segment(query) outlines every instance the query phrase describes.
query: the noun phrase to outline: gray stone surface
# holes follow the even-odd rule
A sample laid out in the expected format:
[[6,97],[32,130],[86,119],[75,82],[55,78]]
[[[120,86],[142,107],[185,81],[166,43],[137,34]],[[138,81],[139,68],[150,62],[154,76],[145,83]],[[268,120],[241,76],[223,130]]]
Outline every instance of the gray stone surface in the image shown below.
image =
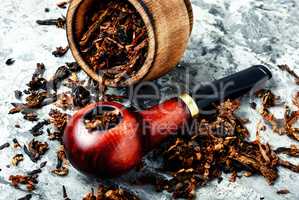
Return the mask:
[[[269,64],[274,75],[273,80],[268,85],[275,93],[281,96],[286,103],[291,104],[291,97],[298,88],[289,75],[280,72],[274,65],[287,63],[299,74],[299,39],[298,35],[299,29],[299,0],[193,0],[194,18],[194,28],[189,46],[181,63],[173,72],[156,81],[160,85],[162,93],[165,97],[171,95],[173,91],[173,85],[184,85],[186,70],[192,79],[191,84],[206,81],[213,80],[259,63],[264,62]],[[55,47],[67,44],[64,30],[53,27],[45,27],[39,26],[34,22],[39,19],[60,17],[66,11],[55,7],[55,1],[45,0],[2,0],[0,8],[0,137],[1,144],[16,137],[23,143],[30,141],[32,136],[27,132],[33,124],[23,120],[21,115],[7,116],[11,101],[15,101],[13,91],[20,88],[25,89],[25,84],[30,78],[37,62],[43,62],[47,68],[46,76],[51,76],[57,67],[73,59],[69,52],[64,58],[54,58],[51,54]],[[284,169],[279,169],[280,177],[273,186],[269,186],[263,178],[259,177],[242,178],[233,183],[228,182],[227,178],[220,184],[211,181],[206,187],[197,189],[198,199],[214,200],[227,199],[255,200],[264,197],[268,199],[299,199],[299,175]],[[55,152],[58,147],[57,142],[50,142],[51,149],[42,160],[48,160],[48,165],[40,176],[38,188],[34,193],[34,199],[62,199],[62,184],[66,185],[70,198],[74,200],[79,199],[92,187],[97,187],[97,181],[87,178],[71,168],[69,176],[63,178],[52,175],[49,171],[55,167],[56,161]],[[19,151],[9,148],[0,152],[0,199],[16,199],[24,195],[23,191],[12,188],[7,182],[8,175],[33,170],[36,166],[27,158],[17,167],[7,168],[10,158]],[[155,193],[153,188],[146,186],[129,186],[128,181],[134,175],[130,174],[126,176],[113,181],[128,188],[144,199],[169,199],[171,195],[164,193]],[[273,147],[287,146],[298,143],[284,136],[278,136],[269,129],[262,135],[263,140],[270,143]],[[248,99],[245,99],[239,114],[248,117],[252,122],[248,126],[254,140],[255,122],[260,121],[260,116],[248,107]],[[287,187],[291,193],[283,196],[276,195],[276,190]],[[17,61],[11,66],[5,66],[5,60],[12,57]],[[39,110],[40,118],[46,117],[47,112],[50,108]],[[279,116],[283,115],[282,109],[278,109],[274,112]],[[20,123],[21,129],[13,128],[16,122]],[[46,7],[51,8],[49,13],[43,12]],[[39,140],[46,140],[46,136],[41,136]],[[155,165],[151,161],[148,165]],[[299,161],[294,159],[295,164]]]

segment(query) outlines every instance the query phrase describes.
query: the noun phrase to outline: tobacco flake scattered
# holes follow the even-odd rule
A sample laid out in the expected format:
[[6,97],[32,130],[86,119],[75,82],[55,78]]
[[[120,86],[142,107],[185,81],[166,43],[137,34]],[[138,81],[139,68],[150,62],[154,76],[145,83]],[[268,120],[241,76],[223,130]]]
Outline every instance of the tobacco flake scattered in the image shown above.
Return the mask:
[[54,25],[59,28],[63,28],[64,29],[66,24],[66,20],[65,17],[59,17],[61,18],[54,19],[38,20],[35,22],[39,25]]
[[63,93],[59,95],[58,94],[58,99],[55,104],[58,108],[60,108],[64,110],[71,109],[73,108],[73,96],[69,93]]
[[49,121],[48,120],[44,120],[39,122],[30,129],[30,133],[35,137],[43,134],[43,131],[41,130],[44,126],[49,124]]
[[22,114],[24,115],[23,118],[29,121],[33,122],[38,121],[38,116],[36,112],[23,112]]
[[69,49],[69,46],[64,47],[66,48],[61,47],[57,47],[55,51],[52,52],[52,56],[53,55],[56,57],[62,57],[66,54]]
[[282,195],[290,193],[288,189],[282,189],[280,190],[279,190],[275,193]]
[[41,157],[43,155],[47,152],[48,148],[48,143],[46,142],[35,141],[34,139],[29,142],[28,147],[25,144],[24,147],[24,151],[29,157],[33,162],[37,162]]
[[6,60],[5,64],[9,66],[9,65],[13,65],[15,62],[16,61],[12,58],[10,58]]
[[23,95],[21,91],[17,90],[14,91],[15,97],[17,99],[21,99],[22,95]]
[[100,130],[107,130],[115,126],[120,122],[121,116],[121,115],[118,109],[113,110],[111,111],[99,110],[98,107],[97,107],[89,113],[84,117],[84,124],[87,130],[88,129],[89,131]]
[[17,189],[19,186],[20,185],[26,185],[27,190],[30,191],[34,190],[36,187],[37,182],[38,184],[37,177],[35,176],[30,176],[16,175],[12,175],[9,177],[9,181],[11,181],[12,186],[16,187]]
[[40,168],[44,168],[46,166],[47,162],[48,161],[45,161],[40,163]]
[[13,147],[16,148],[20,148],[21,146],[16,138],[15,138],[11,141],[13,141]]
[[299,75],[286,64],[282,65],[278,65],[278,66],[282,71],[286,71],[287,72],[293,77],[294,77],[296,85],[297,84],[299,84]]
[[0,150],[2,150],[9,147],[11,145],[8,143],[9,142],[5,143],[0,146]]
[[17,154],[12,158],[11,163],[13,166],[18,166],[19,163],[24,160],[24,158],[23,154]]
[[117,188],[110,186],[99,185],[97,192],[95,193],[93,189],[92,190],[90,193],[86,194],[84,198],[81,200],[119,200],[117,199],[126,200],[139,200],[139,198],[135,195],[125,190],[120,188]]
[[82,69],[81,68],[77,62],[72,62],[70,63],[66,63],[66,65],[69,69],[71,72],[78,72]]
[[16,199],[19,200],[30,200],[32,198],[32,194],[28,194],[23,197]]
[[63,131],[67,123],[68,119],[68,115],[65,113],[63,113],[56,109],[52,109],[49,113],[50,119],[49,119],[51,124],[60,131]]
[[67,7],[68,1],[60,1],[62,2],[58,2],[57,5],[59,8],[64,9]]
[[87,105],[91,100],[91,95],[89,91],[84,87],[79,85],[79,86],[74,87],[72,91],[73,101],[74,106],[77,107],[83,107]]
[[59,176],[67,176],[69,171],[68,168],[68,160],[67,160],[65,152],[63,146],[61,146],[59,150],[57,152],[57,163],[56,168],[51,172]]

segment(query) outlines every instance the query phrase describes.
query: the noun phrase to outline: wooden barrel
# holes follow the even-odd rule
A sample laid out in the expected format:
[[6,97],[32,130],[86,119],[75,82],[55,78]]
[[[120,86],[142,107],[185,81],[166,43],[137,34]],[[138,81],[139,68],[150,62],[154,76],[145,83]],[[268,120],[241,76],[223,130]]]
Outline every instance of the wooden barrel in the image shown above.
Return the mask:
[[[182,57],[186,48],[192,30],[193,22],[192,8],[189,0],[127,0],[133,5],[144,21],[147,30],[149,41],[147,57],[143,65],[135,74],[130,76],[124,81],[117,83],[113,83],[113,81],[105,80],[108,86],[117,87],[132,85],[143,80],[153,80],[158,78],[167,73],[175,67]],[[67,15],[67,37],[71,51],[75,59],[84,71],[95,80],[101,81],[102,77],[95,73],[91,68],[84,60],[80,54],[77,38],[81,38],[83,33],[87,12],[96,4],[101,0],[73,0],[69,7]]]

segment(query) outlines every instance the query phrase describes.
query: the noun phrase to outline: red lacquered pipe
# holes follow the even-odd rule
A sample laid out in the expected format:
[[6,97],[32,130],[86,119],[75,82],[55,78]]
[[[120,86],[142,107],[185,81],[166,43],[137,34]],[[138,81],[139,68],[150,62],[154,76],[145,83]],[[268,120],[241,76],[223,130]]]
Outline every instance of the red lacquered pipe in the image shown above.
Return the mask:
[[[141,133],[140,135],[141,129],[140,124],[136,116],[133,112],[129,112],[124,106],[118,103],[110,102],[101,102],[89,105],[75,114],[69,122],[65,130],[64,139],[64,144],[69,160],[74,167],[87,174],[101,176],[116,176],[129,170],[133,167],[140,161],[142,154]],[[84,116],[92,110],[96,108],[96,106],[110,106],[120,110],[122,116],[122,120],[116,127],[103,131],[96,131],[90,132],[85,128],[83,120]]]
[[[175,98],[140,113],[131,112],[119,103],[111,102],[101,102],[89,105],[75,114],[69,122],[65,130],[64,139],[64,145],[69,159],[72,165],[84,173],[103,177],[108,176],[117,176],[131,169],[139,163],[144,153],[145,153],[160,143],[171,134],[181,127],[186,123],[190,117],[189,112],[183,102]],[[110,106],[120,110],[122,118],[121,122],[116,127],[103,131],[97,131],[89,132],[85,127],[83,121],[84,116],[98,106]]]
[[155,106],[147,110],[140,112],[140,114],[142,117],[142,123],[143,133],[146,133],[147,135],[145,142],[149,150],[158,145],[166,139],[171,134],[175,133],[185,125],[186,125],[191,118],[190,112],[186,105],[181,99],[177,98],[172,99],[168,100],[161,104]]
[[[101,102],[89,105],[78,112],[72,117],[67,126],[63,137],[66,152],[69,159],[73,166],[84,173],[102,177],[108,177],[120,175],[128,171],[134,167],[140,162],[143,155],[154,147],[158,145],[169,136],[188,123],[188,121],[198,113],[199,108],[204,108],[211,103],[223,100],[227,98],[235,98],[240,97],[254,88],[259,88],[267,80],[271,78],[271,72],[263,66],[259,65],[247,69],[240,72],[214,82],[213,84],[207,85],[194,92],[195,97],[192,98],[188,95],[183,95],[178,98],[171,99],[161,104],[139,113],[132,112],[122,105],[114,102]],[[120,111],[122,119],[119,124],[112,128],[104,131],[95,131],[89,132],[84,125],[84,116],[97,107],[112,107]]]

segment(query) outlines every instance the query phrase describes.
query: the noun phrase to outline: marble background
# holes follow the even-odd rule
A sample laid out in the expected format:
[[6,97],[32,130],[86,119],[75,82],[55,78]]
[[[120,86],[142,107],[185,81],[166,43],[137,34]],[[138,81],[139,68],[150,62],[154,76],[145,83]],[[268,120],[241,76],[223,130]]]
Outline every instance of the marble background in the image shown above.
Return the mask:
[[[190,75],[193,84],[204,81],[210,81],[262,62],[267,63],[272,71],[275,78],[267,85],[287,103],[291,104],[291,97],[298,88],[289,75],[280,72],[276,66],[278,64],[288,64],[299,74],[299,23],[299,0],[192,0],[194,15],[194,27],[190,43],[185,55],[177,69],[156,81],[165,97],[171,95],[174,84],[183,85],[186,78],[185,74]],[[29,81],[37,62],[43,62],[47,68],[46,75],[51,76],[57,67],[74,60],[69,52],[64,58],[54,58],[50,53],[58,46],[66,46],[67,42],[64,30],[53,27],[39,26],[34,22],[38,19],[55,18],[65,14],[66,10],[57,9],[55,0],[2,0],[0,7],[0,124],[0,144],[4,143],[16,137],[25,144],[33,138],[27,131],[32,127],[31,123],[23,120],[21,115],[7,116],[11,101],[15,101],[13,91],[20,88],[25,89],[25,84]],[[263,198],[268,199],[299,199],[299,175],[284,169],[279,168],[280,177],[273,186],[269,186],[263,178],[259,177],[242,178],[231,184],[226,177],[219,185],[216,181],[210,182],[206,187],[197,189],[197,199],[213,200],[228,199],[253,200]],[[41,161],[48,160],[47,168],[40,174],[38,188],[33,195],[33,199],[62,199],[62,184],[66,185],[69,196],[72,200],[80,199],[92,187],[97,188],[97,181],[86,178],[71,167],[69,176],[63,178],[52,175],[49,171],[54,168],[56,163],[55,151],[58,147],[57,142],[50,142],[51,149]],[[17,167],[6,167],[9,163],[10,158],[19,152],[10,148],[0,152],[0,199],[16,199],[24,195],[23,191],[12,188],[7,181],[10,174],[22,173],[37,168],[25,155],[25,160]],[[148,186],[130,186],[127,181],[131,177],[129,175],[112,181],[120,184],[134,192],[142,199],[170,199],[170,195],[166,193],[155,193],[153,188]],[[268,129],[263,135],[263,140],[270,143],[274,147],[299,144],[285,136],[278,136]],[[247,117],[253,122],[247,125],[251,133],[255,132],[255,122],[260,121],[260,116],[248,107],[248,99],[244,99],[239,115]],[[276,191],[287,187],[291,192],[283,196],[276,195]],[[12,66],[5,66],[5,60],[13,57],[16,61]],[[40,118],[46,117],[49,107],[39,111]],[[276,109],[275,114],[282,117],[284,109]],[[21,123],[21,129],[13,128],[16,122]],[[45,7],[50,8],[50,12],[44,12]],[[41,136],[39,140],[46,140],[46,136]],[[299,163],[297,159],[292,159],[294,163]],[[254,134],[250,138],[254,139]]]

